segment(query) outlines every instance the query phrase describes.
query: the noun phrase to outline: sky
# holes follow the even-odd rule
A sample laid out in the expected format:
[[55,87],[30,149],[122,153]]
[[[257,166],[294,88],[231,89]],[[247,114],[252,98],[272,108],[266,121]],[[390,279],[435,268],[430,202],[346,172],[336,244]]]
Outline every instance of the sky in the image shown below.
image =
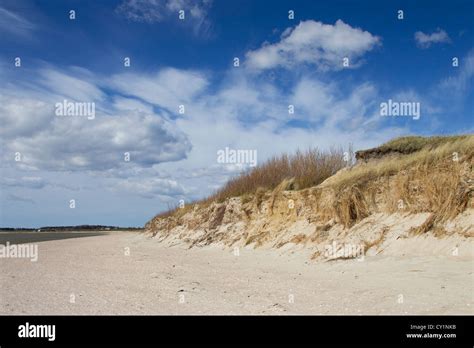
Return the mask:
[[[272,156],[312,147],[323,149],[352,146],[357,150],[376,146],[398,136],[458,134],[473,133],[474,15],[474,2],[469,0],[431,1],[367,1],[163,0],[46,1],[0,0],[0,227],[31,227],[86,224],[142,226],[158,212],[208,196],[234,176],[254,165],[238,159],[219,160],[219,151],[252,151],[260,164]],[[384,114],[382,104],[390,110]]]

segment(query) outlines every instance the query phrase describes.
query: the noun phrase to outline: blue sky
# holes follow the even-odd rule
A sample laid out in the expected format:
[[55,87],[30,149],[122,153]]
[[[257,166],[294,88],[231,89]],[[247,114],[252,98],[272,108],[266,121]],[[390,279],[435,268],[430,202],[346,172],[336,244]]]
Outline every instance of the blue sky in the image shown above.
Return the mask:
[[[0,57],[1,185],[0,226],[26,226],[86,224],[142,225],[155,214],[183,200],[189,202],[207,195],[245,168],[245,163],[217,163],[216,152],[225,148],[257,150],[259,163],[273,155],[311,146],[323,148],[353,144],[356,149],[374,146],[399,135],[418,134],[424,135],[473,133],[474,5],[473,1],[279,1],[165,0],[75,1],[0,1]],[[95,103],[95,117],[57,117],[54,106],[65,99],[79,103]],[[420,117],[380,116],[380,104],[389,100],[420,104]],[[123,161],[124,152],[131,153],[130,161]],[[131,66],[124,66],[125,57],[130,57]],[[288,105],[293,105],[295,114],[288,114]],[[184,11],[184,21],[178,18],[180,9]],[[451,64],[454,57],[459,59],[458,67]],[[21,66],[15,66],[15,58],[21,58]],[[294,19],[287,18],[290,10],[294,10]],[[234,58],[239,58],[239,67],[233,66]],[[75,11],[75,19],[70,19],[70,9]],[[398,10],[403,10],[403,19],[398,19]],[[343,58],[348,58],[349,66],[343,66]],[[179,105],[184,106],[185,113],[179,114]],[[69,207],[73,198],[76,208]]]

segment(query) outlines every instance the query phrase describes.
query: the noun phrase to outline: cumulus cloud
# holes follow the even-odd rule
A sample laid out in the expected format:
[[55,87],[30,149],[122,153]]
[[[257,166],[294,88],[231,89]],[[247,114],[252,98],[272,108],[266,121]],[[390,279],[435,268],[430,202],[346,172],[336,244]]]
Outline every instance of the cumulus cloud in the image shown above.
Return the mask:
[[420,31],[415,32],[414,36],[416,43],[418,47],[424,49],[429,48],[432,44],[439,43],[447,43],[451,42],[451,41],[447,33],[443,30],[439,28],[436,31],[430,34],[426,34]]
[[[119,168],[129,165],[148,167],[158,163],[183,159],[191,149],[191,145],[185,134],[178,129],[168,119],[148,108],[139,106],[145,104],[119,96],[111,102],[104,100],[102,91],[97,85],[81,80],[64,72],[46,71],[47,80],[43,80],[43,73],[30,89],[0,89],[0,110],[2,157],[5,164],[26,166],[30,169],[79,171],[86,170],[99,171]],[[104,110],[92,119],[79,116],[60,117],[55,114],[55,103],[60,102],[66,97],[88,102],[98,99],[99,110]],[[14,162],[14,155],[18,151],[22,157],[21,162]],[[124,161],[125,153],[130,153],[130,161]],[[51,81],[59,81],[57,84]]]
[[48,129],[28,137],[17,138],[10,141],[7,147],[13,152],[22,153],[24,163],[35,168],[53,170],[103,170],[120,167],[126,165],[124,154],[129,153],[134,165],[143,166],[150,166],[157,163],[178,160],[185,157],[191,146],[185,135],[175,129],[167,122],[155,116],[138,113],[103,117],[92,120],[73,118],[56,118],[50,124]]
[[180,10],[185,10],[185,17],[183,23],[191,26],[195,34],[207,34],[210,28],[210,22],[207,17],[208,12],[213,0],[124,0],[116,9],[116,13],[123,16],[129,20],[137,22],[153,23],[174,20],[178,20],[178,14]]
[[249,68],[259,70],[270,69],[279,67],[290,68],[303,64],[316,65],[319,70],[338,70],[343,68],[343,58],[347,56],[350,60],[350,66],[357,66],[357,60],[367,52],[372,50],[381,42],[380,38],[359,28],[354,28],[340,20],[333,25],[310,20],[299,22],[296,27],[285,30],[279,42],[271,44],[267,43],[255,50],[246,53],[246,63]]

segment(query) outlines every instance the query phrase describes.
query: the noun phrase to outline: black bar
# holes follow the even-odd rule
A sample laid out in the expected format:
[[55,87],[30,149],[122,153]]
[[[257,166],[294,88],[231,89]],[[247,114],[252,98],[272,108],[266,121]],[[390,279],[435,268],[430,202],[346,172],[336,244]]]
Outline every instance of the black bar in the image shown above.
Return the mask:
[[[395,345],[403,344],[429,346],[442,345],[452,347],[456,346],[473,347],[473,316],[467,316],[244,316],[65,316],[0,316],[0,348],[31,345],[36,346],[42,345],[53,346],[68,344],[128,345],[132,346],[148,344],[170,345],[183,344],[187,345],[210,344],[256,344],[260,345],[275,344],[283,344],[288,346],[303,345],[378,345],[382,344]],[[25,325],[28,321],[30,325],[55,325],[55,341],[50,341],[46,338],[19,338],[19,325]],[[428,338],[408,338],[406,334],[455,334],[456,337]],[[419,330],[424,326],[424,331]]]

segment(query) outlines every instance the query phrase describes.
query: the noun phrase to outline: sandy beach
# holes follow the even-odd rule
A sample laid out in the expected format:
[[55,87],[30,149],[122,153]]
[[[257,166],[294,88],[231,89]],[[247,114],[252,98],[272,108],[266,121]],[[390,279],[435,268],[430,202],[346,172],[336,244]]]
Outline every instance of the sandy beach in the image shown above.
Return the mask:
[[215,246],[188,249],[184,244],[171,247],[136,232],[116,232],[105,235],[38,242],[38,262],[23,258],[5,258],[0,261],[0,314],[247,314],[473,314],[473,266],[472,259],[446,256],[399,257],[378,255],[361,260],[343,260],[324,262],[311,261],[304,252],[282,253],[276,250],[252,249],[241,249],[237,252]]

